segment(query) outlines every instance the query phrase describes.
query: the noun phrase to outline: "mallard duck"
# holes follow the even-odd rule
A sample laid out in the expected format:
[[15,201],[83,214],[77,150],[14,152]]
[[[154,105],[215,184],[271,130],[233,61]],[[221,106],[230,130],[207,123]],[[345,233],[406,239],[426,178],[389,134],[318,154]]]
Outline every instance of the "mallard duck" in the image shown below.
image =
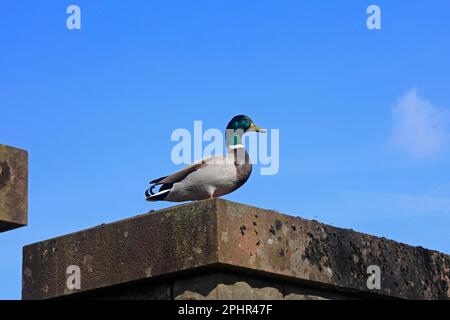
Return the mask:
[[[265,132],[265,130],[256,126],[249,116],[239,115],[234,117],[229,123],[226,129],[226,142],[228,152],[226,156],[220,155],[208,157],[192,164],[177,172],[150,182],[151,186],[145,193],[146,201],[163,201],[178,202],[202,200],[216,198],[230,193],[236,190],[246,183],[250,176],[252,171],[252,165],[248,154],[242,142],[243,135],[248,132]],[[158,186],[160,190],[154,192]]]

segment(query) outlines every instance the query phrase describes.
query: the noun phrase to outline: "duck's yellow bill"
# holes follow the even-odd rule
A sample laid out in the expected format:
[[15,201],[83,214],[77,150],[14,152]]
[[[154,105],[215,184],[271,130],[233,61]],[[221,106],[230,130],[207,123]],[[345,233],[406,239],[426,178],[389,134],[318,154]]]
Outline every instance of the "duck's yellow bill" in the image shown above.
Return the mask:
[[260,128],[254,124],[252,122],[251,129],[251,130],[257,132],[261,133],[265,133],[267,131],[264,129]]

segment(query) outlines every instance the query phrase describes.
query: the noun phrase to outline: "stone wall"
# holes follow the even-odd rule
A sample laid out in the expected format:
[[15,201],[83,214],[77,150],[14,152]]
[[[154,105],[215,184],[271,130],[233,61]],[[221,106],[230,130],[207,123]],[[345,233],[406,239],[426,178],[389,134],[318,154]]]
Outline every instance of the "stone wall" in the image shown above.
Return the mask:
[[0,144],[0,232],[2,232],[27,225],[28,188],[28,155],[26,151],[6,146]]
[[[263,297],[277,299],[364,299],[368,298],[417,299],[450,299],[450,257],[445,254],[368,235],[266,210],[218,199],[187,204],[143,215],[26,246],[23,252],[23,299],[73,298],[77,297],[139,299],[216,299],[239,298],[258,299]],[[81,279],[80,288],[67,286],[69,266],[77,266]],[[367,285],[374,265],[380,272],[380,287]]]

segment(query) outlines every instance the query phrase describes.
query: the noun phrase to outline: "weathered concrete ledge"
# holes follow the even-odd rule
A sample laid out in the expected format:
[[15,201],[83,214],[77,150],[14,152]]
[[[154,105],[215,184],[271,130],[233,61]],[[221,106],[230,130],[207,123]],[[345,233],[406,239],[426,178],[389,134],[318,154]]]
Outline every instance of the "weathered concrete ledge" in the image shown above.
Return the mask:
[[[223,200],[217,199],[178,206],[26,246],[23,251],[23,299],[40,299],[70,297],[136,299],[320,299],[385,298],[428,299],[450,299],[450,256],[418,247],[413,247],[385,239],[329,226],[323,224]],[[381,289],[370,290],[367,285],[367,268],[373,264],[381,268]],[[80,289],[67,288],[67,268],[74,265],[80,267]]]
[[0,232],[6,231],[27,225],[28,187],[28,152],[0,144]]

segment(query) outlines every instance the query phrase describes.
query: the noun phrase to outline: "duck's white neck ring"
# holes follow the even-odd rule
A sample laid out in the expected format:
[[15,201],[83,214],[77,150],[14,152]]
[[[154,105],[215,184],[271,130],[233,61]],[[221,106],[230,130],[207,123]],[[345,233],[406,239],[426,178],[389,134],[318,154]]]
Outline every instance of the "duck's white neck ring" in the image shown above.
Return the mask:
[[228,149],[231,150],[241,149],[245,148],[243,144],[237,144],[235,145],[228,145]]

